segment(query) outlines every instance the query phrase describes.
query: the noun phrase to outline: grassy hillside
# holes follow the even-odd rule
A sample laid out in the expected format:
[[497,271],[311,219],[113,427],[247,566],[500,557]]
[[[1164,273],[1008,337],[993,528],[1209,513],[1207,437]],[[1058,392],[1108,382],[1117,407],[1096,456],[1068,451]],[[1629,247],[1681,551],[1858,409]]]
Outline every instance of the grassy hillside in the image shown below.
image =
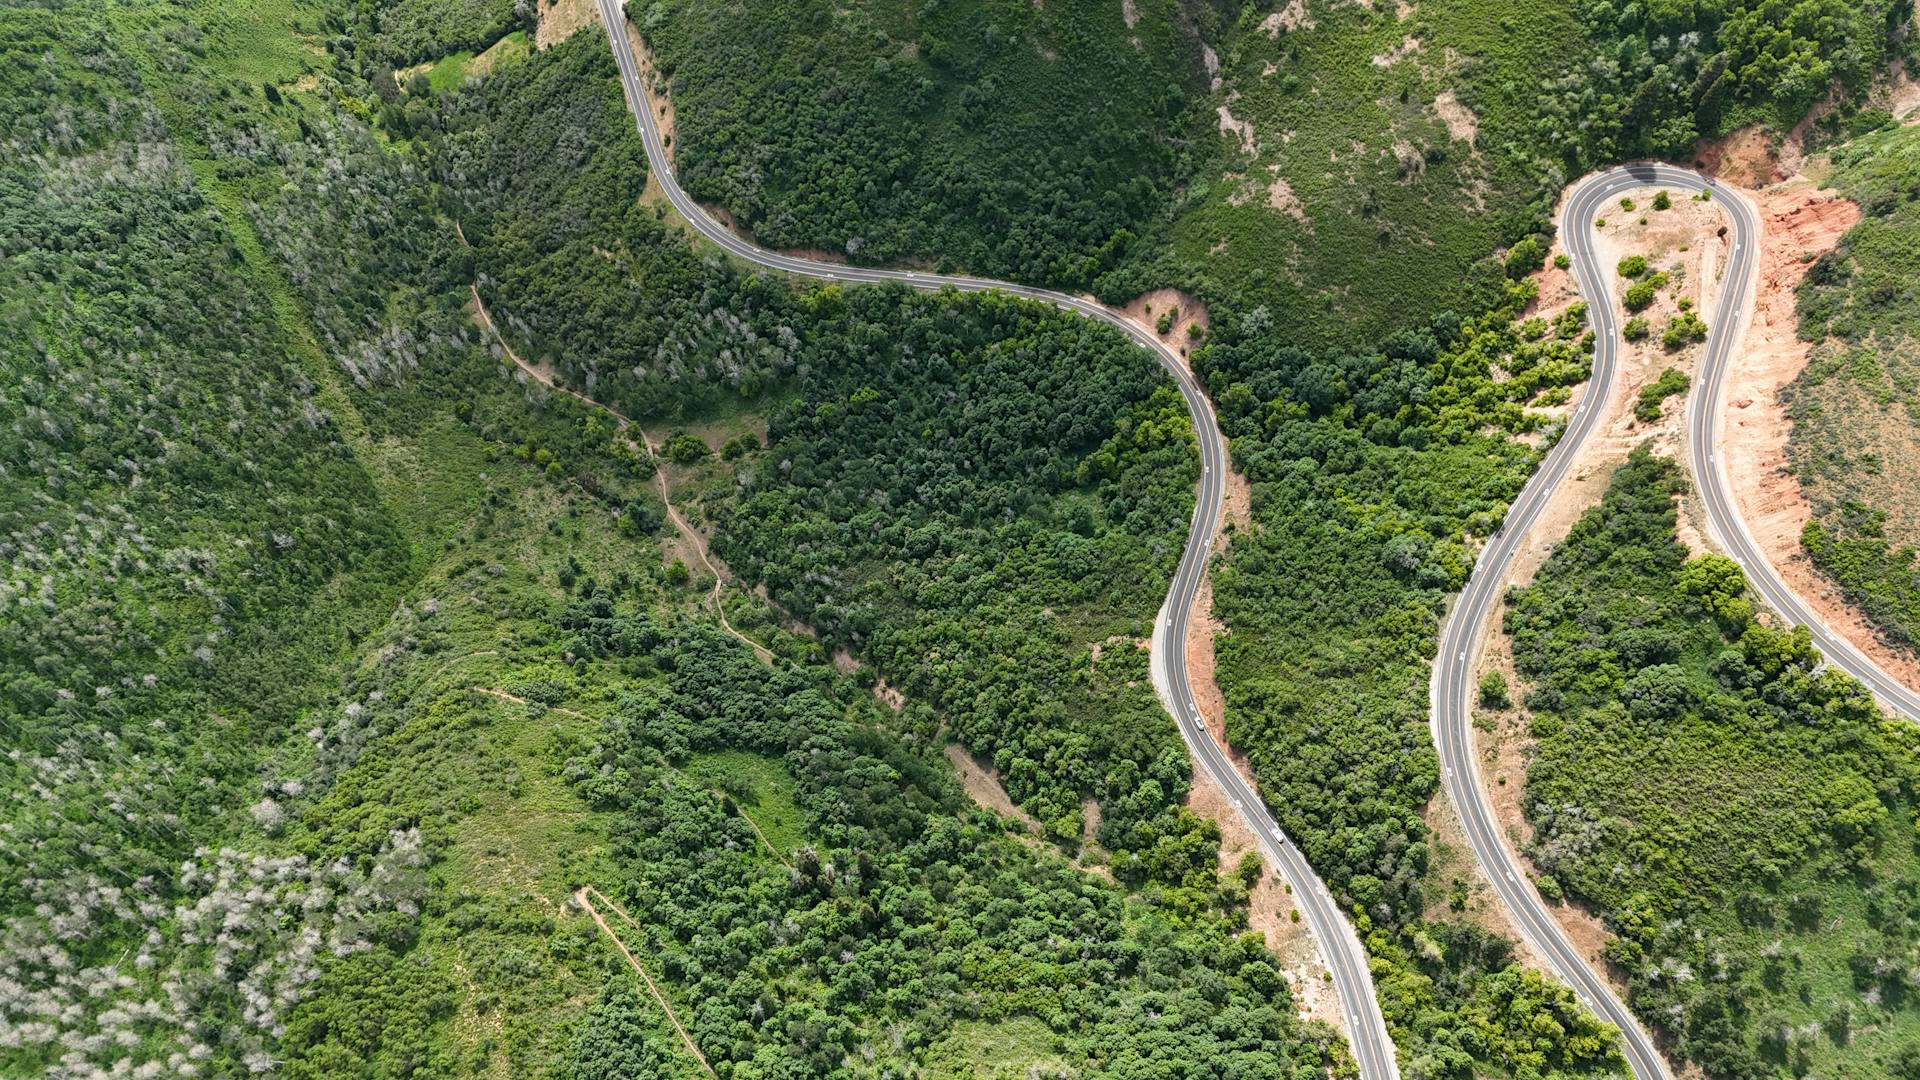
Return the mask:
[[700,591],[630,570],[660,559],[522,465],[491,486],[485,513],[460,535],[350,676],[317,764],[354,750],[324,799],[290,804],[287,842],[319,859],[360,835],[416,826],[431,860],[418,893],[419,920],[391,926],[366,949],[326,961],[279,1046],[293,1077],[426,1071],[576,1077],[700,1074],[603,931],[567,903],[572,884],[593,884],[607,897],[596,902],[663,989],[707,1058],[737,1076],[793,1068],[816,1075],[856,1060],[860,1076],[936,1062],[952,1041],[991,1037],[1014,1067],[1047,1063],[1095,1074],[1124,1062],[1169,1069],[1225,1058],[1267,1076],[1314,1076],[1343,1053],[1327,1030],[1299,1024],[1272,957],[1217,916],[1177,917],[1019,842],[966,801],[938,755],[901,741],[895,714],[823,662],[761,664],[747,648],[688,615]]
[[1121,297],[1173,283],[1243,308],[1266,304],[1286,341],[1320,350],[1357,349],[1449,309],[1466,315],[1497,302],[1501,249],[1548,225],[1553,201],[1567,181],[1595,165],[1647,154],[1685,158],[1698,140],[1756,120],[1787,128],[1833,83],[1861,90],[1912,9],[1889,0],[1860,5],[1814,0],[1788,5],[1735,0],[1648,11],[1555,1],[1432,0],[1388,5],[1327,0],[1039,5],[1017,2],[786,4],[741,0],[719,5],[660,0],[631,12],[665,68],[677,106],[678,159],[690,191],[724,206],[770,245],[818,248],[859,261],[931,263]]
[[1920,640],[1920,571],[1914,556],[1920,477],[1912,453],[1920,434],[1920,298],[1915,293],[1911,269],[1920,255],[1920,214],[1909,194],[1920,179],[1920,130],[1896,128],[1858,138],[1835,150],[1829,183],[1860,204],[1865,218],[1813,267],[1799,293],[1800,334],[1813,343],[1807,367],[1790,391],[1793,428],[1789,458],[1815,512],[1802,540],[1816,567],[1834,579],[1889,640],[1910,649]]
[[1539,58],[1568,55],[1586,46],[1569,4],[1440,2],[1404,6],[1407,18],[1355,4],[1306,4],[1244,15],[1225,55],[1223,88],[1198,171],[1179,204],[1169,237],[1173,266],[1203,282],[1208,294],[1264,302],[1276,315],[1276,330],[1294,343],[1318,348],[1361,345],[1444,310],[1474,311],[1496,298],[1501,272],[1496,250],[1543,226],[1567,168],[1536,131]]
[[1690,558],[1674,538],[1674,497],[1685,483],[1676,466],[1641,449],[1616,473],[1602,504],[1583,517],[1530,586],[1515,597],[1507,620],[1518,668],[1533,687],[1524,697],[1536,746],[1525,789],[1525,812],[1537,831],[1530,852],[1546,874],[1543,892],[1565,892],[1599,910],[1612,934],[1605,950],[1628,978],[1633,1008],[1686,1059],[1716,1077],[1911,1075],[1920,1064],[1920,1020],[1907,975],[1920,932],[1914,921],[1920,878],[1915,842],[1916,735],[1910,726],[1883,718],[1861,686],[1824,665],[1804,631],[1785,633],[1756,620],[1739,567],[1717,555]]

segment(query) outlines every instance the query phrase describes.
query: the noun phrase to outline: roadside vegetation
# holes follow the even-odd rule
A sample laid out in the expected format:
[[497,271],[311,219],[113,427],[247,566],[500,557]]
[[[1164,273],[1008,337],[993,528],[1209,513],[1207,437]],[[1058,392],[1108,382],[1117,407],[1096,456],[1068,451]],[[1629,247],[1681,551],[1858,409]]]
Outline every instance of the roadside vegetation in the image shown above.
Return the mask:
[[1789,452],[1791,465],[1814,510],[1801,541],[1817,569],[1834,580],[1887,640],[1910,651],[1920,639],[1920,564],[1916,564],[1915,545],[1920,543],[1920,475],[1911,452],[1920,432],[1920,297],[1915,297],[1912,268],[1919,257],[1920,211],[1907,195],[1920,180],[1920,131],[1897,128],[1864,136],[1833,150],[1830,184],[1860,205],[1864,216],[1834,250],[1813,265],[1798,294],[1801,338],[1813,343],[1806,368],[1789,392],[1793,429]]
[[1207,85],[1199,35],[1188,16],[1214,21],[1206,3],[1184,10],[1171,0],[1036,5],[970,0],[924,5],[891,0],[760,2],[756,0],[659,0],[630,11],[674,90],[678,177],[689,192],[721,205],[768,247],[817,249],[862,263],[918,262],[1082,291],[1128,256],[1139,232],[1165,216],[1168,195],[1182,177]]
[[1529,586],[1514,594],[1507,617],[1533,748],[1524,801],[1543,894],[1567,896],[1601,913],[1611,934],[1605,951],[1628,982],[1632,1007],[1676,1054],[1714,1077],[1841,1075],[1909,1076],[1920,1063],[1920,1014],[1908,978],[1919,937],[1920,862],[1915,855],[1916,735],[1909,724],[1885,720],[1861,686],[1823,663],[1804,630],[1782,631],[1757,618],[1740,568],[1722,555],[1691,556],[1675,539],[1675,498],[1685,485],[1680,468],[1642,447],[1616,472],[1600,505],[1583,516]]
[[1644,423],[1653,423],[1660,420],[1669,398],[1685,394],[1690,385],[1689,375],[1677,368],[1667,368],[1652,382],[1642,387],[1636,398],[1633,411],[1636,419]]
[[[1292,990],[1245,927],[1245,885],[1217,874],[1217,833],[1182,807],[1189,765],[1139,649],[1184,536],[1195,467],[1184,409],[1147,357],[1109,330],[1004,298],[794,286],[697,253],[642,201],[646,167],[603,44],[590,35],[479,73],[464,60],[524,32],[526,8],[492,0],[308,5],[254,1],[0,11],[0,368],[5,628],[0,776],[24,797],[0,812],[0,953],[20,976],[0,1002],[0,1072],[17,1073],[700,1075],[610,932],[644,963],[707,1058],[735,1076],[936,1071],[987,1059],[1008,1073],[1350,1075],[1337,1035],[1296,1019]],[[1358,920],[1409,1076],[1563,1078],[1618,1073],[1614,1034],[1472,924],[1437,916],[1422,812],[1437,785],[1425,721],[1426,668],[1443,605],[1531,467],[1592,350],[1582,311],[1530,316],[1548,200],[1568,170],[1667,139],[1793,105],[1812,64],[1807,40],[1751,33],[1751,12],[1694,12],[1695,26],[1582,24],[1555,6],[1433,5],[1409,26],[1351,5],[1269,32],[1266,12],[1166,4],[686,5],[664,0],[634,12],[676,85],[688,186],[734,210],[764,241],[880,261],[920,260],[1114,295],[1182,283],[1214,302],[1213,332],[1194,356],[1254,490],[1254,529],[1236,537],[1216,585],[1229,727],[1285,823]],[[707,621],[711,581],[691,564],[652,485],[661,467],[749,590],[730,590],[730,617],[776,656],[770,667]],[[940,752],[954,738],[989,758],[1052,844],[1013,837],[963,799]],[[1881,5],[1803,20],[1843,81],[1892,24]],[[611,412],[544,388],[511,363],[467,310],[478,297],[519,350],[564,384],[666,435],[662,465]],[[1544,117],[1521,108],[1543,55],[1574,73]],[[1878,914],[1888,939],[1867,968],[1887,1001],[1905,924]],[[605,933],[570,904],[590,883],[626,913]],[[1379,104],[1338,123],[1311,110],[1338,93]],[[1271,221],[1239,221],[1240,170]],[[1352,175],[1321,176],[1320,152],[1347,157]]]
[[1439,783],[1428,723],[1429,666],[1447,594],[1460,588],[1470,568],[1470,545],[1491,535],[1537,458],[1515,435],[1553,429],[1538,408],[1587,376],[1592,343],[1580,306],[1553,321],[1521,318],[1536,288],[1530,278],[1506,285],[1506,304],[1471,323],[1448,317],[1337,360],[1321,360],[1277,342],[1264,309],[1215,322],[1214,343],[1196,356],[1231,441],[1234,460],[1252,484],[1254,530],[1235,534],[1215,577],[1214,610],[1232,630],[1217,643],[1229,739],[1246,753],[1269,805],[1355,920],[1370,951],[1386,1017],[1409,1075],[1607,1075],[1621,1068],[1615,1036],[1559,986],[1516,964],[1512,945],[1463,919],[1423,916],[1451,883],[1432,878],[1432,838],[1421,818]]

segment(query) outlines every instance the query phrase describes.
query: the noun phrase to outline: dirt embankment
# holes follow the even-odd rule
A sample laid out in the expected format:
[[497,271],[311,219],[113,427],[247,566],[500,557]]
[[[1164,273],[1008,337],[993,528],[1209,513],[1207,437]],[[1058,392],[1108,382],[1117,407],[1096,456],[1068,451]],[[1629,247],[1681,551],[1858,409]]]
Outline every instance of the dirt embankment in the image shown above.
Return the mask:
[[638,66],[641,80],[648,93],[649,105],[654,111],[654,117],[665,148],[670,159],[675,157],[677,145],[674,107],[670,95],[664,91],[665,82],[650,49],[630,20],[624,28]]
[[[1694,153],[1694,166],[1720,179],[1752,189],[1796,182],[1819,154],[1817,149],[1810,153],[1809,146],[1821,138],[1818,126],[1843,100],[1837,89],[1818,101],[1799,122],[1786,132],[1776,132],[1759,123],[1744,127],[1718,139],[1700,141]],[[1902,61],[1896,61],[1866,93],[1862,103],[1866,108],[1884,110],[1901,123],[1920,122],[1920,83]]]
[[[1812,512],[1804,492],[1787,468],[1786,449],[1793,429],[1778,395],[1805,369],[1809,346],[1797,338],[1796,289],[1816,257],[1832,249],[1860,216],[1855,204],[1820,191],[1798,170],[1808,162],[1804,147],[1818,111],[1777,139],[1751,127],[1699,148],[1699,163],[1722,179],[1747,186],[1761,218],[1763,236],[1753,315],[1727,380],[1717,453],[1725,455],[1741,516],[1774,570],[1826,625],[1907,686],[1920,688],[1920,662],[1880,642],[1871,624],[1805,556],[1798,539]],[[1920,84],[1900,65],[1869,94],[1869,103],[1910,124],[1920,117]]]
[[1788,465],[1786,453],[1793,426],[1779,395],[1799,377],[1807,362],[1810,345],[1798,339],[1795,300],[1798,287],[1816,257],[1832,249],[1861,216],[1856,204],[1816,189],[1811,182],[1799,177],[1749,194],[1761,217],[1763,237],[1753,315],[1726,381],[1722,425],[1716,452],[1724,457],[1741,517],[1773,569],[1825,624],[1906,685],[1920,688],[1920,661],[1881,642],[1870,623],[1810,561],[1800,546],[1801,532],[1811,517],[1811,506]]
[[[1657,453],[1684,461],[1684,396],[1667,397],[1658,420],[1648,423],[1636,418],[1633,407],[1641,390],[1671,367],[1694,379],[1704,349],[1697,344],[1671,351],[1661,341],[1662,331],[1679,314],[1683,300],[1696,313],[1708,319],[1723,287],[1730,242],[1718,231],[1730,223],[1715,203],[1696,201],[1683,192],[1671,194],[1672,208],[1664,212],[1650,209],[1657,187],[1630,193],[1637,209],[1626,212],[1618,202],[1606,210],[1607,227],[1599,230],[1594,252],[1611,281],[1616,318],[1623,321],[1637,314],[1649,330],[1643,340],[1623,342],[1610,399],[1604,405],[1601,421],[1578,455],[1567,480],[1532,531],[1513,568],[1518,580],[1526,581],[1580,514],[1598,502],[1612,473],[1634,447],[1649,440]],[[1666,272],[1671,283],[1657,291],[1654,303],[1637,313],[1627,312],[1622,301],[1629,281],[1616,272],[1621,260],[1635,254],[1646,258],[1650,273]],[[1705,549],[1701,534],[1683,503],[1679,523],[1680,540],[1696,553]]]
[[[1317,943],[1297,914],[1290,888],[1276,867],[1267,864],[1249,894],[1248,923],[1280,961],[1301,1018],[1319,1020],[1345,1031],[1344,1022],[1335,988],[1322,977],[1327,968]],[[1224,878],[1235,873],[1245,855],[1258,850],[1253,833],[1225,796],[1203,771],[1195,768],[1186,804],[1191,811],[1216,823],[1221,833],[1219,872]]]
[[[1248,922],[1282,963],[1301,1015],[1345,1029],[1335,989],[1322,976],[1327,969],[1318,943],[1296,913],[1290,889],[1277,868],[1268,865],[1249,893]],[[1229,745],[1224,731],[1224,698],[1215,680],[1215,638],[1229,632],[1212,614],[1211,573],[1198,588],[1182,648],[1196,702],[1214,738],[1226,749],[1235,767],[1252,783],[1252,771],[1245,758]],[[1224,876],[1233,874],[1247,854],[1259,850],[1254,834],[1223,792],[1202,769],[1195,768],[1186,804],[1191,811],[1214,822],[1220,830],[1219,871]],[[1230,468],[1226,476],[1222,528],[1214,537],[1211,553],[1216,556],[1225,550],[1231,534],[1251,528],[1250,487],[1244,475]],[[1157,312],[1177,294],[1164,290],[1129,305],[1128,312],[1136,321],[1144,317],[1149,302]],[[1181,297],[1182,314],[1193,308]]]

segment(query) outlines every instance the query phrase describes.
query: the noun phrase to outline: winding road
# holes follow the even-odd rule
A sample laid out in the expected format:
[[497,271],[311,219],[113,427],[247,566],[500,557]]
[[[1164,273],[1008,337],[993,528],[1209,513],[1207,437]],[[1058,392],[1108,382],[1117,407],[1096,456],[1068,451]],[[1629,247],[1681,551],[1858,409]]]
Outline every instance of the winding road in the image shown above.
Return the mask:
[[[1829,663],[1863,683],[1888,709],[1910,721],[1920,722],[1920,695],[1869,659],[1848,640],[1825,625],[1816,613],[1786,584],[1753,537],[1739,511],[1724,459],[1714,453],[1726,415],[1723,405],[1724,377],[1731,362],[1732,344],[1738,333],[1712,336],[1688,405],[1687,433],[1689,464],[1701,497],[1709,542],[1741,564],[1749,585],[1784,622],[1808,627],[1814,642]],[[1745,196],[1735,193],[1718,201],[1734,221],[1733,235],[1756,253],[1762,242],[1757,213]],[[1732,271],[1742,274],[1738,290],[1749,293],[1754,266],[1737,250]],[[1738,317],[1744,321],[1749,309],[1744,307]],[[1694,174],[1670,170],[1686,177]]]
[[1593,223],[1618,196],[1647,185],[1710,195],[1728,216],[1730,247],[1709,324],[1709,338],[1686,410],[1689,465],[1702,501],[1709,540],[1743,566],[1750,586],[1785,622],[1807,625],[1828,661],[1861,681],[1899,714],[1920,721],[1920,698],[1824,625],[1786,585],[1746,528],[1716,445],[1722,424],[1723,382],[1750,313],[1762,235],[1757,210],[1743,194],[1688,169],[1641,163],[1599,173],[1578,183],[1568,198],[1559,228],[1596,332],[1593,372],[1565,431],[1511,507],[1499,532],[1487,543],[1444,628],[1432,681],[1432,725],[1445,785],[1462,818],[1470,845],[1522,934],[1587,1006],[1622,1030],[1628,1062],[1639,1080],[1662,1080],[1670,1075],[1653,1041],[1598,973],[1589,967],[1552,917],[1505,840],[1480,776],[1471,723],[1472,675],[1483,628],[1503,590],[1515,551],[1567,473],[1578,450],[1600,421],[1612,388],[1622,341],[1611,289],[1613,271],[1595,255]]
[[[1670,1074],[1650,1037],[1600,974],[1592,970],[1548,911],[1505,839],[1481,778],[1472,727],[1473,672],[1484,625],[1503,590],[1510,565],[1521,542],[1565,478],[1578,451],[1602,419],[1617,369],[1621,340],[1611,301],[1609,267],[1602,266],[1592,250],[1592,223],[1619,195],[1655,182],[1696,191],[1706,183],[1700,175],[1680,170],[1638,166],[1602,172],[1579,183],[1568,197],[1559,226],[1581,294],[1587,299],[1596,334],[1592,373],[1566,428],[1511,506],[1500,528],[1481,551],[1472,572],[1443,629],[1431,685],[1431,720],[1445,787],[1461,818],[1469,844],[1520,933],[1588,1008],[1622,1030],[1628,1062],[1639,1080],[1663,1080]],[[1709,350],[1727,347],[1751,277],[1743,271],[1727,279],[1740,284],[1722,290],[1710,324]],[[1751,258],[1751,234],[1742,229],[1733,249],[1736,264]]]
[[[1688,405],[1687,442],[1710,540],[1744,567],[1751,587],[1787,622],[1807,625],[1828,661],[1857,678],[1899,714],[1920,722],[1920,697],[1824,626],[1780,578],[1746,528],[1715,447],[1722,419],[1723,378],[1750,311],[1760,235],[1757,213],[1745,196],[1690,170],[1643,163],[1609,170],[1579,182],[1567,199],[1559,227],[1597,334],[1592,376],[1561,437],[1514,501],[1499,531],[1489,540],[1444,627],[1431,683],[1433,733],[1447,789],[1462,818],[1469,844],[1522,935],[1589,1008],[1622,1031],[1627,1061],[1638,1080],[1668,1080],[1671,1074],[1653,1041],[1601,975],[1591,969],[1554,920],[1505,841],[1480,776],[1471,725],[1472,672],[1486,623],[1520,544],[1567,475],[1577,451],[1601,421],[1617,369],[1621,338],[1611,293],[1611,271],[1594,255],[1592,222],[1621,194],[1650,185],[1691,192],[1709,191],[1730,217],[1731,250],[1711,317],[1705,355]],[[1189,536],[1152,635],[1153,684],[1196,760],[1246,820],[1267,857],[1280,868],[1326,960],[1347,1022],[1353,1051],[1363,1080],[1398,1080],[1398,1063],[1373,991],[1366,953],[1337,904],[1207,728],[1195,700],[1184,658],[1188,623],[1223,507],[1226,447],[1202,387],[1179,357],[1150,332],[1091,299],[984,278],[849,266],[777,253],[759,247],[720,224],[678,185],[629,41],[620,0],[596,0],[651,169],[672,207],[705,239],[746,262],[795,275],[849,283],[899,283],[923,290],[996,291],[1045,303],[1110,324],[1152,352],[1177,383],[1187,405],[1201,452],[1202,474]]]
[[1227,463],[1225,442],[1200,383],[1173,350],[1147,330],[1093,300],[1038,288],[982,278],[850,266],[791,256],[760,248],[719,223],[678,185],[654,115],[638,63],[625,32],[627,24],[619,0],[596,0],[629,106],[640,128],[650,169],[674,210],[707,240],[747,262],[794,275],[850,283],[899,283],[923,290],[997,291],[1055,306],[1109,324],[1151,351],[1177,384],[1187,406],[1201,454],[1202,474],[1188,538],[1154,629],[1151,660],[1154,688],[1175,720],[1194,758],[1245,818],[1268,860],[1277,866],[1292,888],[1293,898],[1325,958],[1348,1025],[1350,1044],[1363,1080],[1398,1080],[1397,1061],[1373,988],[1368,961],[1360,941],[1329,892],[1207,728],[1192,692],[1184,659],[1187,626],[1222,511]]

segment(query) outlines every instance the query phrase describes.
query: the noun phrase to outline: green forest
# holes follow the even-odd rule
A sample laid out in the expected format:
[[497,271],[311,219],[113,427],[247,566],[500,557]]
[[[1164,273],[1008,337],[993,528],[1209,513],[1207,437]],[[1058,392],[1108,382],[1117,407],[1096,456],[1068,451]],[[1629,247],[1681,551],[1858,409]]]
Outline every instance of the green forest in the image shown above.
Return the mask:
[[1654,155],[1688,160],[1697,142],[1760,121],[1785,131],[1832,88],[1860,92],[1892,52],[1911,48],[1911,6],[1892,0],[1721,0],[1679,5],[1574,4],[1565,0],[1440,0],[1404,5],[1272,0],[1033,5],[1022,0],[806,2],[652,0],[631,10],[676,104],[676,160],[688,190],[725,208],[767,246],[817,249],[861,263],[920,263],[1127,299],[1154,286],[1180,285],[1211,303],[1267,304],[1287,344],[1331,351],[1358,349],[1438,314],[1498,304],[1499,250],[1543,229],[1566,182],[1600,164]]
[[1920,482],[1910,452],[1920,426],[1920,306],[1911,269],[1920,253],[1920,212],[1911,199],[1920,178],[1920,140],[1911,128],[1889,128],[1848,142],[1832,151],[1831,186],[1860,205],[1863,217],[1834,250],[1814,262],[1797,295],[1800,336],[1812,344],[1806,368],[1785,395],[1794,421],[1789,460],[1814,509],[1801,540],[1814,565],[1836,582],[1890,643],[1909,651],[1920,638],[1920,565],[1916,565],[1914,521]]
[[1163,0],[1035,5],[1004,0],[943,0],[937,3],[728,0],[653,0],[630,11],[673,88],[677,174],[688,192],[721,205],[769,247],[818,249],[864,263],[912,262],[1082,290],[1123,262],[1147,224],[1165,215],[1169,194],[1184,176],[1207,85],[1199,39],[1188,20],[1217,21],[1211,6]]
[[[539,5],[488,0],[49,0],[0,14],[0,595],[11,613],[0,633],[0,1075],[706,1076],[675,1024],[720,1077],[1351,1077],[1339,1033],[1301,1018],[1293,978],[1248,930],[1247,882],[1219,871],[1219,829],[1187,810],[1188,754],[1150,687],[1144,644],[1185,536],[1199,467],[1185,406],[1153,359],[1110,328],[1005,296],[795,284],[699,251],[648,196],[647,164],[597,26],[539,53],[524,48]],[[1177,284],[1212,304],[1212,329],[1192,355],[1252,490],[1252,517],[1215,568],[1227,726],[1279,818],[1356,921],[1408,1080],[1567,1080],[1623,1073],[1614,1033],[1446,900],[1465,885],[1422,821],[1437,788],[1425,689],[1440,618],[1590,369],[1585,308],[1533,315],[1550,202],[1569,174],[1758,120],[1784,126],[1831,85],[1857,89],[1904,29],[1897,5],[1707,3],[1677,10],[1439,0],[1402,14],[1383,5],[975,2],[650,4],[631,10],[675,94],[683,180],[770,245],[991,274],[1118,298]],[[1641,1015],[1715,1078],[1858,1070],[1920,1076],[1907,998],[1914,903],[1911,743],[1797,639],[1758,622],[1735,570],[1672,544],[1671,468],[1641,455],[1513,615],[1540,757],[1528,789],[1544,882],[1605,914]],[[1822,342],[1795,409],[1819,417],[1819,387],[1855,383],[1898,403],[1896,280],[1912,144],[1889,132],[1837,153],[1835,178],[1870,214],[1802,295],[1803,331]],[[1824,504],[1807,548],[1898,634],[1914,560],[1874,517],[1888,496],[1850,489]],[[992,767],[1037,834],[975,806],[943,755],[956,742]],[[662,480],[733,576],[717,584],[668,521]],[[717,626],[712,597],[769,659]],[[512,37],[483,77],[465,57]]]
[[1628,983],[1633,1009],[1685,1060],[1720,1078],[1833,1075],[1912,1076],[1920,1068],[1920,1015],[1907,976],[1920,935],[1920,859],[1915,837],[1920,738],[1909,723],[1884,719],[1863,687],[1823,662],[1805,629],[1785,631],[1757,615],[1740,568],[1722,555],[1691,555],[1675,538],[1675,501],[1686,485],[1679,467],[1642,447],[1614,474],[1602,502],[1582,517],[1528,587],[1512,594],[1507,619],[1534,749],[1523,802],[1543,895],[1567,895],[1601,913],[1611,934],[1605,952]]
[[[1337,1034],[1297,1019],[1286,976],[1245,925],[1245,886],[1216,875],[1217,831],[1179,808],[1188,763],[1132,644],[1156,606],[1190,514],[1195,467],[1183,408],[1150,359],[1107,329],[1002,298],[796,288],[700,259],[635,200],[646,176],[604,47],[589,34],[451,94],[383,79],[379,51],[321,71],[324,94],[292,89],[317,71],[311,52],[256,56],[265,83],[238,81],[209,60],[242,51],[260,26],[162,3],[108,14],[17,10],[0,14],[9,162],[0,171],[7,402],[5,715],[7,803],[1,948],[14,981],[0,1002],[0,1073],[71,1075],[113,1069],[193,1075],[698,1075],[698,1067],[608,935],[645,960],[708,1060],[731,1076],[967,1074],[984,1044],[1004,1075],[1164,1076],[1219,1063],[1238,1075],[1302,1080],[1352,1071]],[[954,651],[897,712],[755,599],[732,604],[777,657],[770,668],[710,625],[703,582],[663,555],[653,461],[611,415],[530,382],[470,314],[476,291],[517,346],[633,414],[665,426],[764,412],[774,447],[737,439],[718,458],[682,433],[668,469],[736,471],[750,486],[712,505],[724,545],[833,636],[890,661],[922,647]],[[1024,804],[1047,811],[1059,848],[1020,839],[963,795],[940,751],[955,736],[1001,759]],[[953,563],[910,595],[865,583],[923,556],[934,542]],[[255,11],[314,38],[355,25],[345,12]],[[584,884],[624,916],[604,933],[571,900]],[[995,559],[996,607],[980,612],[960,590]],[[1110,808],[1082,851],[1081,797]],[[791,523],[820,534],[808,547],[779,541]],[[840,448],[857,437],[887,448],[855,459]],[[1132,715],[1131,737],[1094,719]]]

